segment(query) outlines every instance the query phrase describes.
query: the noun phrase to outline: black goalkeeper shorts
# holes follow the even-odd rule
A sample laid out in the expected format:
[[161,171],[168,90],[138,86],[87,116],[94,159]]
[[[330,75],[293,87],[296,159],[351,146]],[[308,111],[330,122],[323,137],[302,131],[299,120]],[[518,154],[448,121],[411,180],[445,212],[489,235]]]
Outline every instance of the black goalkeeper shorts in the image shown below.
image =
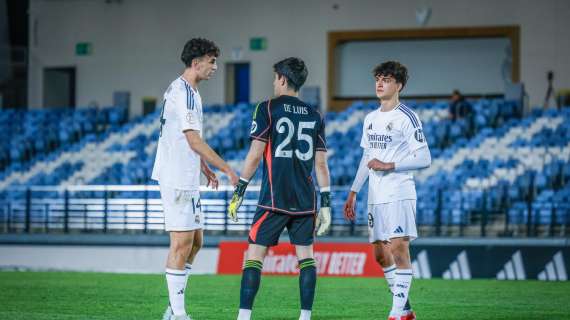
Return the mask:
[[282,231],[287,228],[291,244],[306,246],[313,244],[315,231],[315,214],[299,215],[290,215],[267,210],[258,207],[249,234],[248,241],[252,244],[256,244],[268,247],[277,245]]

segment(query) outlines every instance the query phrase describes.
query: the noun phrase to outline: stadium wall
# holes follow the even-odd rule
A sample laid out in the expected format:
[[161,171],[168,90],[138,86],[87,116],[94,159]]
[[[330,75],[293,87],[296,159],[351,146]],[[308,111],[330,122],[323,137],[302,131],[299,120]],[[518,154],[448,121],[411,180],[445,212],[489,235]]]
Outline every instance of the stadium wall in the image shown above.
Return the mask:
[[[0,257],[1,255],[0,269],[8,269],[42,271],[54,271],[108,272],[117,273],[164,273],[165,263],[168,252],[168,247],[140,246],[84,246],[62,245],[0,245]],[[198,274],[215,274],[219,254],[217,248],[205,248],[199,252],[193,265],[193,273]]]
[[[454,280],[467,280],[481,278],[504,280],[520,280],[567,281],[570,264],[570,241],[566,239],[478,239],[422,238],[415,241],[411,249],[411,254],[414,276],[422,279],[439,278]],[[124,236],[121,245],[112,245],[112,241],[117,241],[118,237],[67,237],[67,245],[49,244],[41,243],[41,238],[19,238],[4,236],[0,238],[0,269],[48,270],[137,273],[163,273],[164,263],[168,250],[162,237],[156,237],[147,243],[141,242],[141,238],[132,238],[126,241]],[[374,259],[372,248],[363,238],[326,238],[315,244],[315,257],[319,276],[352,277],[380,277],[384,275]],[[248,245],[245,241],[206,237],[206,247],[200,251],[193,265],[193,272],[197,274],[240,274]],[[294,246],[283,240],[278,246],[270,248],[264,262],[263,273],[275,275],[294,275],[298,272]],[[129,240],[139,245],[125,245]],[[65,242],[65,237],[59,237],[59,242]]]
[[[30,39],[28,100],[31,107],[41,107],[42,95],[42,71],[44,67],[65,66],[76,66],[77,85],[76,89],[77,105],[85,106],[94,102],[102,106],[111,105],[113,91],[122,90],[131,91],[131,116],[142,113],[142,98],[148,96],[160,98],[165,89],[181,70],[179,56],[184,42],[191,37],[200,36],[215,40],[222,49],[219,72],[211,81],[200,88],[204,102],[208,104],[224,102],[224,63],[235,60],[251,62],[251,101],[259,101],[272,93],[272,64],[277,60],[294,54],[308,62],[310,73],[306,84],[320,86],[322,99],[326,98],[327,32],[335,30],[392,29],[417,28],[415,10],[426,5],[425,1],[350,0],[327,1],[266,1],[260,0],[244,1],[214,0],[207,2],[180,0],[155,1],[145,0],[98,1],[94,0],[60,1],[30,0]],[[427,27],[441,27],[519,25],[521,29],[521,79],[526,85],[533,105],[541,104],[546,91],[546,71],[555,70],[555,88],[570,88],[570,65],[566,60],[570,53],[570,43],[567,33],[570,28],[570,2],[563,0],[536,1],[526,0],[492,0],[470,1],[441,0],[431,2],[432,14]],[[268,42],[267,51],[249,51],[250,37],[266,37]],[[75,56],[75,44],[88,41],[93,47],[93,54],[86,56]]]

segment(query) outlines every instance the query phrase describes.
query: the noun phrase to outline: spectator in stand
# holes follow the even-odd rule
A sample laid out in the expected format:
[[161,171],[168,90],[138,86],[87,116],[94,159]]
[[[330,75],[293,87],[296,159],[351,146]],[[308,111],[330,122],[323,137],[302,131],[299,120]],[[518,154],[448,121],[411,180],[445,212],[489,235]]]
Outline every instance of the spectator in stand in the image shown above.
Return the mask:
[[472,137],[475,129],[474,114],[472,105],[464,98],[459,90],[455,89],[452,94],[451,99],[449,106],[449,118],[453,121],[463,120],[465,123],[468,137]]
[[453,120],[468,118],[473,114],[473,108],[469,102],[465,100],[460,91],[456,89],[452,92],[451,101],[449,105],[449,117]]

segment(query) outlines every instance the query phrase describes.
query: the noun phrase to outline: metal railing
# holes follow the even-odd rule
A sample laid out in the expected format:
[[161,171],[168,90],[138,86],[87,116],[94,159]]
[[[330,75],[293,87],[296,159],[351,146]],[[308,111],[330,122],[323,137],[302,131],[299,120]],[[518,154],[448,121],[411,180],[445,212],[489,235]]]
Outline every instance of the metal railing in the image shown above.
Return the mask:
[[[0,199],[0,233],[164,233],[164,219],[159,189],[156,185],[106,185],[100,186],[88,185],[86,186],[39,186],[11,189],[11,199]],[[446,209],[443,205],[445,201],[440,190],[436,198],[435,210],[426,210],[419,207],[416,213],[420,235],[427,236],[527,237],[548,236],[555,237],[568,235],[568,212],[561,213],[553,206],[551,223],[544,224],[537,220],[532,211],[530,201],[528,214],[516,223],[511,222],[505,205],[494,206],[484,205],[482,210],[469,210],[462,201],[458,208]],[[204,217],[205,232],[212,234],[246,234],[254,217],[260,186],[249,186],[238,214],[239,222],[234,223],[227,216],[227,208],[234,188],[227,186],[221,186],[217,191],[201,187],[201,207]],[[368,235],[368,216],[365,196],[359,198],[356,221],[346,221],[343,216],[342,209],[349,187],[333,187],[333,214],[331,235]]]

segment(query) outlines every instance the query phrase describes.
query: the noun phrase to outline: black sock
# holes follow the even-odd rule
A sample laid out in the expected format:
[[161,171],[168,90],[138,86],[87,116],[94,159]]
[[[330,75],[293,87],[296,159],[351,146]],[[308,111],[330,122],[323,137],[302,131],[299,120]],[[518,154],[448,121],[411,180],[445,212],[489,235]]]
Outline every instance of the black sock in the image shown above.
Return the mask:
[[299,267],[300,271],[299,280],[301,307],[302,310],[312,310],[312,307],[314,299],[316,283],[317,274],[316,269],[316,263],[314,259],[310,258],[308,259],[304,259],[299,261]]
[[243,269],[241,285],[240,292],[240,309],[246,309],[251,310],[253,305],[254,300],[260,284],[262,267],[262,262],[255,260],[247,260]]

